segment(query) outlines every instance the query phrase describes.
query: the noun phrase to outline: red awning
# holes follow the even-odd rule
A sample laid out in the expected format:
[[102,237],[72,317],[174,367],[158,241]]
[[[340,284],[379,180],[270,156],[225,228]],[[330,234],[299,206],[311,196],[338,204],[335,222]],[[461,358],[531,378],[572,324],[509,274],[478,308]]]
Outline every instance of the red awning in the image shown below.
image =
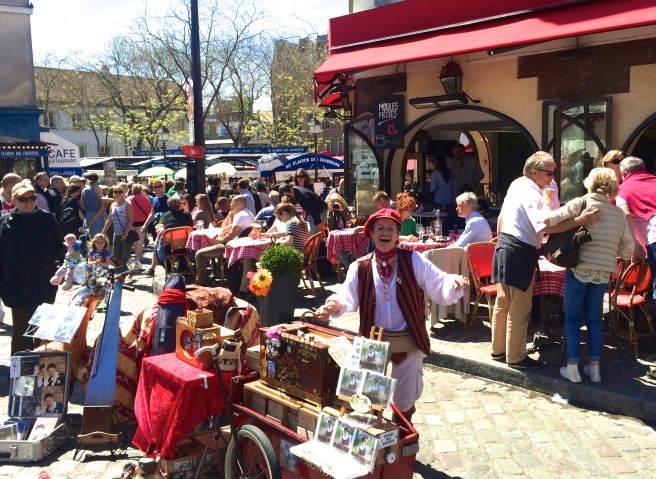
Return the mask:
[[653,0],[598,0],[489,22],[435,33],[407,37],[344,50],[334,53],[314,72],[319,92],[326,91],[328,85],[340,74],[347,74],[377,67],[512,46],[521,45],[602,32],[656,24],[656,7]]

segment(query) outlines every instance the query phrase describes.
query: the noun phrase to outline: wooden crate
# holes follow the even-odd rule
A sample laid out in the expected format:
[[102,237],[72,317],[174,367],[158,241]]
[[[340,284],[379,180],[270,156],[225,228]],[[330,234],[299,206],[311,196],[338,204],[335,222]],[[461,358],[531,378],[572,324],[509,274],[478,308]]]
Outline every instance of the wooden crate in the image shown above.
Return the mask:
[[194,357],[194,352],[204,346],[209,346],[215,344],[221,344],[226,338],[234,338],[234,331],[220,326],[215,326],[207,328],[198,328],[191,325],[185,320],[179,319],[176,324],[176,353],[177,357],[191,365],[204,370],[213,369],[214,365],[211,352],[204,352],[200,357]]
[[213,320],[213,313],[211,310],[202,308],[203,309],[188,311],[187,316],[187,320],[188,324],[194,327],[201,328],[211,327],[214,325]]

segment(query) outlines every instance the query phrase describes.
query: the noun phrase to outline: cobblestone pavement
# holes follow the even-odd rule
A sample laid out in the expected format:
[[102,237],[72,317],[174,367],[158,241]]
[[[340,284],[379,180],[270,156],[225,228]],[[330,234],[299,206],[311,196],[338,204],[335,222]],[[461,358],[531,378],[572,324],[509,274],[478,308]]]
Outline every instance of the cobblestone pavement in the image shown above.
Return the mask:
[[[413,420],[420,434],[420,446],[415,471],[415,478],[503,478],[507,477],[546,478],[656,478],[656,432],[651,426],[633,418],[610,415],[553,402],[549,397],[486,380],[428,366],[424,368],[425,390]],[[107,479],[119,477],[124,464],[140,459],[142,452],[130,447],[121,451],[115,461],[109,460],[108,452],[99,452],[81,460],[73,460],[75,441],[71,440],[37,465],[19,464],[0,464],[0,479],[35,479],[40,471],[47,471],[51,478],[94,478]],[[123,315],[128,315],[151,302],[155,298],[150,292],[151,277],[135,276],[136,292],[124,291],[122,307]],[[0,326],[0,411],[7,411],[9,336],[8,326]],[[80,427],[83,397],[77,384],[69,406],[69,417],[74,427]],[[99,333],[102,323],[95,319],[89,324],[89,342]],[[75,292],[60,292],[56,303],[67,304]],[[307,307],[315,305],[314,301],[299,298],[296,305]],[[12,322],[8,311],[6,323]],[[133,428],[126,432],[131,436]]]

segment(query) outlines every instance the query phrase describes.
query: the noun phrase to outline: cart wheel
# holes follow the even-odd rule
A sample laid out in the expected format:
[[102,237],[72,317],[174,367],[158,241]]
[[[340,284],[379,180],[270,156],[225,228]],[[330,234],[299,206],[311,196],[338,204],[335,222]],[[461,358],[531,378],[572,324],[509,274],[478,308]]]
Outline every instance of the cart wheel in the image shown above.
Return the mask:
[[238,429],[237,433],[239,440],[239,445],[245,464],[245,470],[241,471],[238,462],[234,439],[231,439],[226,449],[225,476],[226,479],[241,479],[252,478],[281,479],[280,466],[273,447],[271,443],[262,430],[252,425],[244,425]]

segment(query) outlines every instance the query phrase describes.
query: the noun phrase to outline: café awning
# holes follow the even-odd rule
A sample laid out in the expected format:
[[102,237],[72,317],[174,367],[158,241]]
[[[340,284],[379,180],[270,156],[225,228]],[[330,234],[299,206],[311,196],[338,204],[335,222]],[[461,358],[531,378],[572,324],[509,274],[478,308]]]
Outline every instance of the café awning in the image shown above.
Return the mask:
[[368,44],[340,50],[332,54],[315,72],[318,100],[322,106],[335,106],[336,100],[333,90],[342,84],[340,79],[349,74],[378,67],[480,51],[544,42],[552,40],[623,29],[656,24],[656,6],[653,0],[598,0],[491,21],[469,26],[443,30]]

